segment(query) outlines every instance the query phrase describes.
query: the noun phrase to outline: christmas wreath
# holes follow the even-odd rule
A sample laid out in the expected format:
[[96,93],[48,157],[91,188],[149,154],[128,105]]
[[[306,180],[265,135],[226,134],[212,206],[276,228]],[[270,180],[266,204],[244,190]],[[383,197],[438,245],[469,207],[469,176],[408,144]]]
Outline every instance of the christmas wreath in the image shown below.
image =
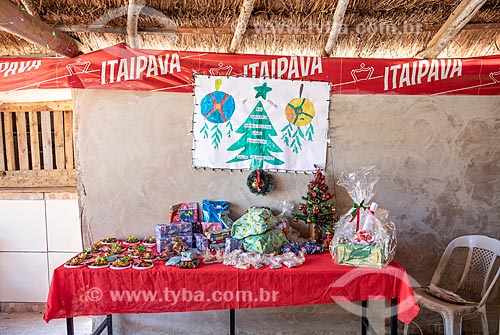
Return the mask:
[[266,195],[272,191],[274,187],[274,181],[272,175],[269,174],[261,170],[253,170],[249,175],[247,179],[247,185],[250,191],[255,194],[260,195]]

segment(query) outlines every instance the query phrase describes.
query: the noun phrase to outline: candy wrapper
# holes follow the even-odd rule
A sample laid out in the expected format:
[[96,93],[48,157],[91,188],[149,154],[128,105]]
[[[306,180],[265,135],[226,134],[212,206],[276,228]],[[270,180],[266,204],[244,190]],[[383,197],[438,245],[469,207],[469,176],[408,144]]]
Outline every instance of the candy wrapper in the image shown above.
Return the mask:
[[233,220],[229,218],[229,205],[227,201],[212,201],[204,199],[202,203],[202,209],[203,221],[208,222],[219,222],[223,225],[224,229],[230,229],[233,223]]
[[338,223],[335,235],[330,245],[330,251],[335,262],[344,265],[380,268],[390,263],[394,258],[396,247],[396,236],[395,225],[389,218],[388,210],[379,209],[377,203],[369,203],[374,195],[374,187],[379,179],[378,170],[373,166],[347,174],[343,173],[339,179],[338,184],[345,187],[354,202],[353,208],[347,213],[341,217]]
[[190,222],[180,222],[176,223],[162,224],[157,224],[156,227],[156,239],[164,239],[172,235],[184,234],[188,234],[192,233],[192,223]]
[[186,203],[181,203],[170,206],[170,222],[198,222],[198,202],[188,202]]

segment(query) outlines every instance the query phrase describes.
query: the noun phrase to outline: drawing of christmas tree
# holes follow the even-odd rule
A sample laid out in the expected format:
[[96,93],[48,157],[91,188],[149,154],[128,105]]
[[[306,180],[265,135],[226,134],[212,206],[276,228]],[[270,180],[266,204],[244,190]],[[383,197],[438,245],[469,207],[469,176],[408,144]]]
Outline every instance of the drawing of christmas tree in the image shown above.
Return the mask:
[[255,170],[263,168],[264,161],[272,165],[282,165],[284,162],[271,154],[276,153],[283,152],[281,148],[275,143],[271,137],[276,136],[277,133],[270,120],[260,100],[243,124],[235,132],[242,135],[241,138],[230,146],[227,150],[232,151],[242,150],[237,156],[227,162],[230,163],[251,160],[249,168]]

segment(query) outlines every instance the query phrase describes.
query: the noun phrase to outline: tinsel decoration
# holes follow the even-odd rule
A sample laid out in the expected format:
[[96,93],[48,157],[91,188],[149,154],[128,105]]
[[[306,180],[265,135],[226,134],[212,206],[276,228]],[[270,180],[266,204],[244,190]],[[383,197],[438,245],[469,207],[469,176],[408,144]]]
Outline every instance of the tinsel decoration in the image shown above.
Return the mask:
[[260,195],[266,195],[272,191],[274,187],[274,181],[272,175],[269,174],[261,170],[253,170],[249,175],[247,179],[247,185],[250,191],[255,194]]

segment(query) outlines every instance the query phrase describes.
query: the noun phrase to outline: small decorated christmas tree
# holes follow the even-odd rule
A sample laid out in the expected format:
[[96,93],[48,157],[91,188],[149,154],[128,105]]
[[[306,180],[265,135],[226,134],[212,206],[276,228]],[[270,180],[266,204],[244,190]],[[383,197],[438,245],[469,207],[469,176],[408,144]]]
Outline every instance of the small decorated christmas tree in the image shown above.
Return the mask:
[[328,192],[328,186],[325,182],[325,177],[318,167],[313,179],[309,184],[307,194],[301,197],[305,202],[299,204],[299,208],[300,212],[292,214],[296,221],[301,220],[310,225],[310,231],[314,231],[315,227],[329,234],[333,234],[335,229],[335,209],[333,205],[330,201],[334,196],[334,194]]

